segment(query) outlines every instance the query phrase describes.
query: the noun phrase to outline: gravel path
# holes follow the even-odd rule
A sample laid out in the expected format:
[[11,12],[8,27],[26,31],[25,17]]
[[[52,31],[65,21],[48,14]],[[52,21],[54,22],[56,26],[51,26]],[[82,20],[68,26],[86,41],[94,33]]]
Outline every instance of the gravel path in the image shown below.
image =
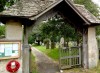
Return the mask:
[[38,73],[59,73],[59,68],[57,63],[56,63],[50,58],[38,50],[36,48],[32,47],[32,52],[36,58],[36,63],[38,68],[36,69],[38,69]]

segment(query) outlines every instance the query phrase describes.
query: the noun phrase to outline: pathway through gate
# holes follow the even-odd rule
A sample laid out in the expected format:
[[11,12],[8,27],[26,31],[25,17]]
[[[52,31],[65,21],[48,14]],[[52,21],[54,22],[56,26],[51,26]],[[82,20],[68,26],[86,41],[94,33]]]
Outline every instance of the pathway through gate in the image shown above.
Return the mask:
[[56,63],[50,58],[38,50],[36,48],[32,47],[32,52],[36,58],[36,62],[38,69],[38,73],[59,73],[59,67],[57,63]]

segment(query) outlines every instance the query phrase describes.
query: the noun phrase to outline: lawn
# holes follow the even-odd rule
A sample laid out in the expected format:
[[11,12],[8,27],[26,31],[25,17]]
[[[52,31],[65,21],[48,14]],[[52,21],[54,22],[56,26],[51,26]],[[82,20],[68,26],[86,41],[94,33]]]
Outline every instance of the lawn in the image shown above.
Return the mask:
[[36,63],[35,62],[35,58],[33,54],[31,52],[31,72],[33,73],[37,73]]
[[[60,60],[59,59],[59,50],[57,48],[53,49],[46,49],[45,46],[33,46],[36,48],[41,51],[48,56],[56,61]],[[100,73],[100,61],[98,65],[98,66],[92,69],[87,69],[79,68],[75,68],[64,70],[63,69],[64,72],[62,73]]]
[[46,49],[45,46],[36,46],[34,47],[41,51],[47,55],[51,58],[55,60],[56,61],[58,61],[59,57],[59,50],[57,48],[53,49]]

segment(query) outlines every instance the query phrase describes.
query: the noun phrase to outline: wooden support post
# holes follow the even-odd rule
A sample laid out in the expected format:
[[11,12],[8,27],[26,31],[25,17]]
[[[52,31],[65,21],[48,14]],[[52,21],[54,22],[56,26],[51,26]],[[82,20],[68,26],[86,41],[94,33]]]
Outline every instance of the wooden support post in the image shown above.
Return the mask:
[[22,70],[23,68],[23,73],[29,73],[29,47],[30,49],[29,45],[23,45],[23,66]]
[[23,50],[23,56],[22,54],[23,58],[23,62],[22,60],[23,64],[23,68],[22,66],[23,72],[21,73],[29,73],[29,50],[30,46],[28,44],[28,31],[27,26],[24,26],[24,35],[23,48],[22,52]]
[[32,73],[32,68],[31,70],[32,65],[31,64],[32,60],[31,55],[31,47],[30,45],[29,52],[29,69],[30,73]]
[[83,67],[86,68],[88,68],[88,50],[87,39],[88,39],[87,36],[87,29],[84,29],[83,36],[83,50],[82,48],[83,52],[82,51],[83,60],[82,58],[83,62],[81,63],[83,63]]

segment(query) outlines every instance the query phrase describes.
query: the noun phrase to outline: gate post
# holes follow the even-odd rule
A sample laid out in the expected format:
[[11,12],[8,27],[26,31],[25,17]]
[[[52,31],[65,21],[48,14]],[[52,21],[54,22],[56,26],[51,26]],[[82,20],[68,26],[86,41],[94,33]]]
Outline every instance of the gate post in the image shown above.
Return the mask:
[[23,62],[23,68],[22,66],[23,73],[29,73],[30,71],[29,72],[30,68],[29,70],[30,65],[29,67],[30,63],[29,65],[29,60],[30,56],[29,58],[30,54],[29,56],[29,50],[30,46],[28,44],[28,39],[29,31],[27,25],[24,25],[24,30],[23,37],[24,35],[23,40],[23,50],[21,51],[23,51],[22,55],[23,57],[22,61],[23,60],[22,64]]
[[88,39],[87,35],[88,37],[87,33],[87,29],[83,29],[84,33],[83,31],[83,45],[82,54],[83,58],[82,61],[83,59],[82,64],[84,68],[88,68],[88,50],[87,39]]
[[85,33],[83,33],[83,67],[86,68],[93,68],[97,66],[99,59],[98,53],[99,51],[98,50],[96,38],[95,27],[88,27],[85,31]]
[[97,45],[96,35],[95,31],[95,27],[89,27],[88,30],[88,68],[92,68],[97,66],[99,59],[98,53],[99,53]]
[[29,73],[29,64],[30,66],[29,61],[29,50],[30,46],[28,45],[23,45],[23,51],[22,49],[23,53],[23,56],[22,54],[23,58],[23,63],[22,61],[23,64],[23,68],[22,66],[23,72],[24,73]]

